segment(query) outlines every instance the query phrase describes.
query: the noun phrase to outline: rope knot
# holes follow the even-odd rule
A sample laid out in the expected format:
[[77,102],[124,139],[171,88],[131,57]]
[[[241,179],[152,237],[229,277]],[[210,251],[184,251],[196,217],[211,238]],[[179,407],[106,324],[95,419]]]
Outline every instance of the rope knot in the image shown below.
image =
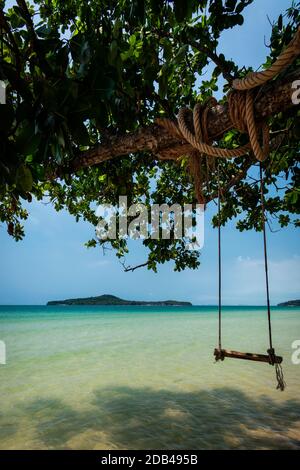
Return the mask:
[[[181,108],[178,114],[177,123],[169,119],[157,119],[156,122],[176,138],[188,142],[196,151],[190,154],[191,166],[198,189],[196,189],[197,197],[202,201],[199,186],[201,180],[200,169],[203,156],[223,158],[233,158],[242,156],[252,151],[256,158],[261,162],[265,160],[269,153],[269,127],[266,121],[257,124],[254,114],[254,101],[255,97],[253,89],[264,84],[276,76],[289,65],[300,53],[300,26],[294,37],[270,68],[260,72],[251,72],[245,78],[233,80],[233,89],[228,96],[229,113],[232,126],[241,132],[249,135],[249,143],[240,147],[232,149],[220,148],[214,145],[208,134],[207,120],[211,107],[217,105],[216,99],[211,98],[204,104],[196,104],[193,110],[186,108]],[[179,156],[174,156],[175,160]]]

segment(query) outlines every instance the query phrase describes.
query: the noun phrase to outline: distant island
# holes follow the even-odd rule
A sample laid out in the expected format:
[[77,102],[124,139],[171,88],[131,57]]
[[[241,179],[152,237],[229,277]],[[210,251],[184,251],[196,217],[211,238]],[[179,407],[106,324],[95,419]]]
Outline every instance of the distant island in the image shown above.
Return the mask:
[[300,307],[300,300],[289,300],[291,301],[284,302],[277,304],[277,306],[282,307]]
[[125,300],[117,297],[113,295],[100,295],[102,296],[83,298],[71,299],[51,301],[47,302],[47,306],[60,305],[132,305],[165,306],[192,306],[192,302],[177,301],[173,300],[159,301],[141,301]]

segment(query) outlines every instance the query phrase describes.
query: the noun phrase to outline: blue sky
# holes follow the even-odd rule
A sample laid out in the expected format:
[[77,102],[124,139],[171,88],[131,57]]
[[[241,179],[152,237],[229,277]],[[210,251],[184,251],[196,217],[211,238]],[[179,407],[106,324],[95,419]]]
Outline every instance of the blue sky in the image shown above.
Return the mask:
[[[30,217],[25,224],[26,236],[22,242],[16,243],[8,236],[4,224],[0,228],[0,304],[44,304],[46,300],[97,295],[107,293],[130,299],[147,300],[173,299],[190,301],[196,304],[217,304],[217,232],[210,227],[210,220],[216,206],[212,205],[206,211],[205,242],[201,257],[201,267],[196,271],[187,270],[181,273],[174,273],[172,264],[160,266],[157,275],[144,269],[125,274],[115,255],[109,252],[104,256],[101,249],[86,249],[83,244],[94,235],[94,228],[88,224],[82,222],[76,223],[72,216],[65,212],[56,213],[50,205],[34,202],[28,206]],[[230,223],[223,231],[223,293],[224,305],[253,305],[264,304],[265,300],[262,242],[261,234],[250,232],[240,233],[234,229],[234,223]],[[257,0],[247,9],[244,26],[223,33],[219,49],[226,57],[231,58],[241,65],[251,65],[256,69],[264,60],[268,51],[264,44],[269,40],[271,28],[267,16],[272,20],[277,18],[280,12],[290,6],[290,0]],[[271,302],[275,304],[281,301],[298,298],[300,293],[300,263],[299,234],[294,228],[288,228],[274,233],[268,232],[270,267]],[[145,259],[145,253],[139,242],[130,242],[131,252],[127,260],[128,264],[142,263]]]

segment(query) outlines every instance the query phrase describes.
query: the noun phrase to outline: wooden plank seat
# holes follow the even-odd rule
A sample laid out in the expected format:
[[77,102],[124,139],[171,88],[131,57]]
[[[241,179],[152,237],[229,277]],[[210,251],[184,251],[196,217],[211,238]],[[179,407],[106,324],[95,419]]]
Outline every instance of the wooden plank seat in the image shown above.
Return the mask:
[[[261,362],[265,362],[271,364],[272,364],[272,361],[270,356],[268,355],[251,353],[247,353],[229,350],[223,349],[217,349],[217,347],[214,351],[214,355],[217,361],[219,360],[223,360],[226,358],[224,357],[233,358]],[[283,358],[274,354],[272,357],[273,359],[273,364],[277,363],[278,364],[282,363]]]

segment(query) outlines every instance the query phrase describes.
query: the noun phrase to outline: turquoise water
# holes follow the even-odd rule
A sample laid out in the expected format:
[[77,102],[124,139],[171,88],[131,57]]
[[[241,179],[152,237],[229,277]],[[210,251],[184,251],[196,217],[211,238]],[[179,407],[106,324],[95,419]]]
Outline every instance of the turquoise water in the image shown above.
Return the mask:
[[[217,309],[212,307],[169,308],[153,307],[61,307],[0,307],[0,340],[5,341],[7,350],[7,365],[0,365],[0,449],[211,449],[236,448],[257,449],[300,448],[300,365],[294,365],[291,360],[293,340],[300,339],[300,309],[272,309],[274,341],[277,353],[284,356],[284,373],[288,386],[285,392],[275,391],[275,369],[267,364],[229,359],[215,365],[212,354],[217,338]],[[224,311],[224,348],[263,353],[267,350],[267,324],[265,308],[227,307]]]

